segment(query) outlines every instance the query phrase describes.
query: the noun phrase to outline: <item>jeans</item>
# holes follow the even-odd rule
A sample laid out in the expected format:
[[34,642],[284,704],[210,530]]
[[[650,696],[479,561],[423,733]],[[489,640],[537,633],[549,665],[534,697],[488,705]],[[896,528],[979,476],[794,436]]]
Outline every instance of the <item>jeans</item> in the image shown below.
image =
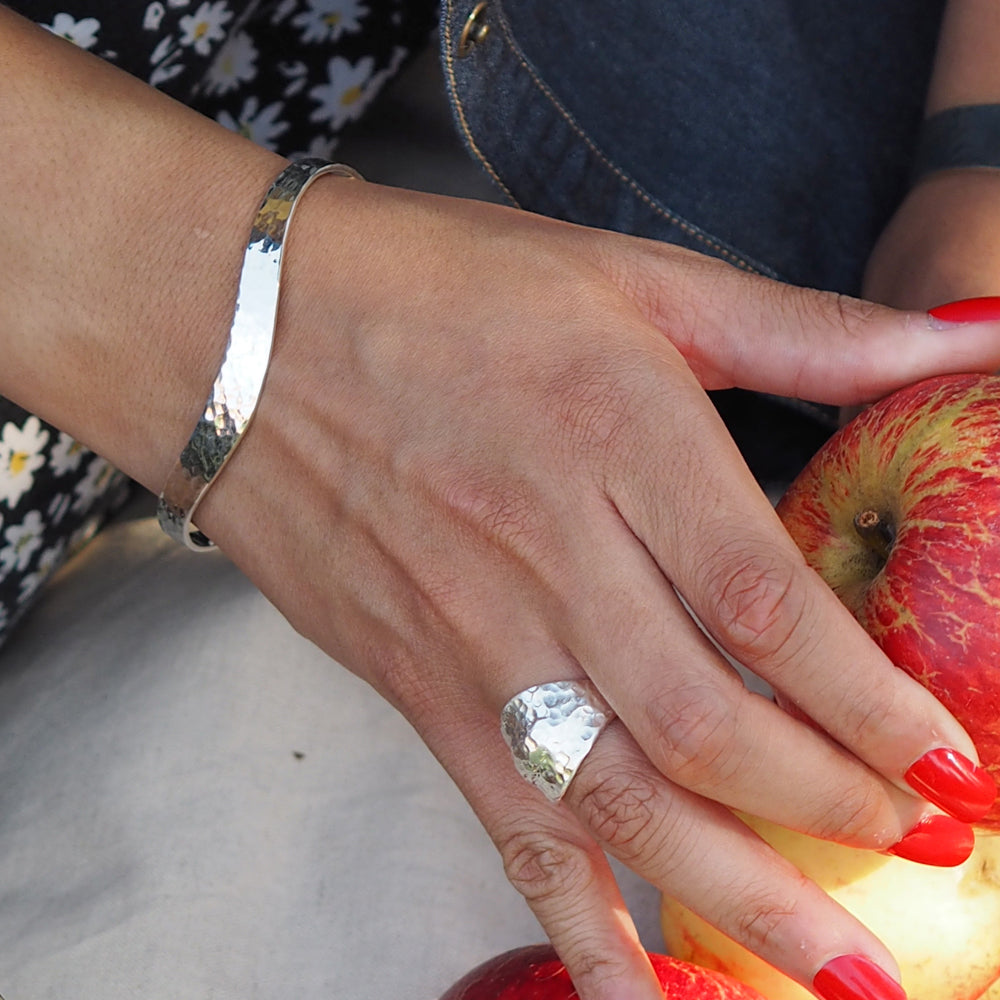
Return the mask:
[[[944,0],[848,0],[835,4],[817,0],[612,0],[557,3],[546,0],[488,0],[478,22],[489,29],[460,57],[457,45],[476,0],[444,0],[443,57],[455,115],[467,145],[515,205],[574,222],[664,240],[727,260],[736,266],[799,285],[859,294],[866,257],[905,191]],[[735,391],[717,396],[719,408],[759,481],[787,481],[836,425],[832,409],[795,401],[796,421],[783,403]]]

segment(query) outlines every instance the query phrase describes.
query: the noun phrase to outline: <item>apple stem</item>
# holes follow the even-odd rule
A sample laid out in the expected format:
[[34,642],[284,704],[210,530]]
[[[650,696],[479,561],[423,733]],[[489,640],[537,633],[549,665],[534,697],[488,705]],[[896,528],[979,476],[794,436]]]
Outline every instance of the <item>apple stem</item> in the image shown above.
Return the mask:
[[874,509],[867,509],[857,514],[854,519],[854,527],[860,537],[872,551],[883,559],[887,560],[895,539],[895,533],[890,523],[884,519]]

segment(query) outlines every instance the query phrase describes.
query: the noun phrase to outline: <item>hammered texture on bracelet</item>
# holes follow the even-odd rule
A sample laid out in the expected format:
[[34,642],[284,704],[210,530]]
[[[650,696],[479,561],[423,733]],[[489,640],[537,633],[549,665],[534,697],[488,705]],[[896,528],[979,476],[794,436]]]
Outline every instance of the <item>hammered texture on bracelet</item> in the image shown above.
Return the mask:
[[267,192],[255,216],[243,261],[236,306],[225,355],[203,413],[159,497],[157,512],[159,524],[170,537],[197,552],[215,547],[209,538],[192,524],[197,506],[245,433],[257,406],[270,359],[278,305],[283,244],[298,200],[313,181],[326,173],[361,180],[360,175],[350,167],[318,159],[304,159],[292,163],[280,173]]
[[551,682],[529,687],[509,700],[501,712],[501,731],[513,757],[516,768],[523,778],[541,790],[550,801],[559,801],[603,729],[616,715],[592,682],[588,680]]

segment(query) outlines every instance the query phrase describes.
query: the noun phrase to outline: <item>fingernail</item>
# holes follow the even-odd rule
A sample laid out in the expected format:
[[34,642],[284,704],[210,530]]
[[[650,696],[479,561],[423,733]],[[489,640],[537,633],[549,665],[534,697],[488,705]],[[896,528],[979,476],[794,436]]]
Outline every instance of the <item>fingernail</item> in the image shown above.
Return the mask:
[[929,752],[917,760],[905,773],[905,780],[916,792],[941,809],[960,820],[971,823],[981,819],[990,811],[997,796],[997,786],[987,770],[950,748],[942,747]]
[[813,988],[824,1000],[906,1000],[906,995],[900,984],[881,968],[869,959],[860,955],[841,955],[827,962],[814,977]]
[[929,315],[936,320],[948,325],[955,324],[987,322],[1000,320],[1000,296],[988,296],[963,299],[937,306],[928,311]]
[[935,814],[924,817],[898,842],[884,852],[903,859],[931,866],[952,867],[962,864],[972,853],[975,843],[974,829],[968,824],[946,815]]

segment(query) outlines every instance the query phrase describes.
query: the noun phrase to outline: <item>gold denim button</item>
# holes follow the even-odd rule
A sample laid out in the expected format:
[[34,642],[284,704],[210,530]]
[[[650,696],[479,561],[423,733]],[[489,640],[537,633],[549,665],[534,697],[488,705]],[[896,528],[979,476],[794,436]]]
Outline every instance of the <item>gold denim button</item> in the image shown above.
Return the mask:
[[467,19],[458,42],[457,53],[460,58],[464,58],[470,54],[475,45],[482,42],[488,34],[490,29],[485,16],[488,4],[485,0],[481,1],[474,8]]

